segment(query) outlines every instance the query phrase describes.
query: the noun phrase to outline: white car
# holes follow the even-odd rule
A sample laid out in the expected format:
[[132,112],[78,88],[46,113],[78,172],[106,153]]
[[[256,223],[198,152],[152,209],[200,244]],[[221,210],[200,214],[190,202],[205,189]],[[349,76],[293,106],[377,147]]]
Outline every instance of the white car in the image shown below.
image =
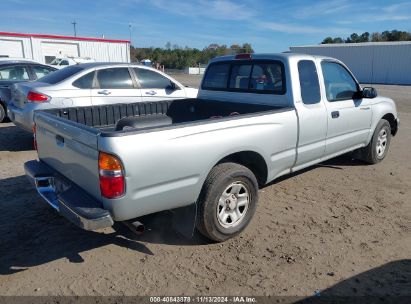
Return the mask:
[[95,62],[95,60],[91,58],[87,57],[56,57],[50,64],[50,65],[56,68],[61,69],[68,66],[72,65],[76,65],[78,64]]
[[55,108],[61,108],[122,103],[123,104],[139,102],[154,102],[174,99],[191,98],[197,97],[198,89],[186,87],[168,75],[152,68],[136,64],[116,63],[87,63],[67,67],[45,76],[34,82],[29,82],[15,85],[12,89],[12,96],[8,108],[8,117],[17,125],[31,132],[33,125],[33,114],[35,110]]

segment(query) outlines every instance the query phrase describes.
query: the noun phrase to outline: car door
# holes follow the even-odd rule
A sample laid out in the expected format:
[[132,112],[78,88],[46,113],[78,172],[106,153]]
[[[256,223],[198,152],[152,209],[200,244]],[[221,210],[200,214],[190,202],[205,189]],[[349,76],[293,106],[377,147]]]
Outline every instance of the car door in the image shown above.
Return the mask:
[[159,72],[141,67],[135,67],[133,69],[136,76],[141,89],[142,100],[149,102],[154,101],[158,101],[170,99],[177,99],[186,97],[184,89],[170,79],[159,73]]
[[110,67],[97,70],[96,73],[96,87],[91,90],[92,102],[93,105],[124,103],[130,103],[139,102],[142,100],[141,96],[141,92],[137,85],[133,80],[128,67]]
[[321,64],[326,97],[327,117],[328,124],[325,155],[330,156],[337,155],[361,146],[365,145],[370,131],[372,112],[368,99],[361,99],[359,93],[360,89],[359,85],[348,69],[338,62],[329,60],[323,60]]
[[300,95],[296,91],[296,96],[301,95],[301,100],[297,96],[295,101],[295,105],[298,115],[299,127],[299,131],[297,151],[297,159],[293,171],[301,169],[319,161],[324,155],[326,142],[327,128],[327,109],[325,105],[325,96],[322,95],[319,81],[318,68],[315,61],[303,59],[299,61],[297,65],[299,76],[299,87]]

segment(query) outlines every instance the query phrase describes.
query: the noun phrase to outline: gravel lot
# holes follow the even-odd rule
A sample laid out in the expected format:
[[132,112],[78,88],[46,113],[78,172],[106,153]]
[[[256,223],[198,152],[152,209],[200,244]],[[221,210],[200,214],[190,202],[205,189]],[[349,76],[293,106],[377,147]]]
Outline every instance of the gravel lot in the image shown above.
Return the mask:
[[[400,113],[401,123],[399,134],[393,139],[390,152],[383,162],[374,166],[368,166],[344,156],[277,181],[262,189],[258,209],[252,222],[242,235],[223,244],[210,244],[197,233],[192,240],[188,240],[171,231],[167,213],[147,217],[145,221],[149,229],[142,237],[133,236],[123,225],[97,232],[82,231],[57,214],[39,198],[24,176],[22,163],[37,157],[31,146],[31,135],[18,129],[11,123],[0,124],[0,295],[234,295],[275,295],[312,296],[316,290],[321,290],[322,294],[337,295],[411,295],[411,86],[376,86],[379,93],[395,99]],[[180,75],[179,79],[185,84],[198,85],[200,77]]]

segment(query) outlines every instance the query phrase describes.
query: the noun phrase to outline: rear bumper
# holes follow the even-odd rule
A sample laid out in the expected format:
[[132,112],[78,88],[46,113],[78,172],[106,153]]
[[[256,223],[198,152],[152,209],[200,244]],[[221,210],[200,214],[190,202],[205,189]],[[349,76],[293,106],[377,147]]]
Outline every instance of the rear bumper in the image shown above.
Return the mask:
[[85,230],[95,230],[112,226],[114,222],[109,212],[102,208],[102,203],[93,198],[80,188],[60,175],[54,170],[41,161],[34,160],[25,163],[24,168],[27,176],[42,198],[51,206],[70,221],[79,227]]
[[11,104],[8,104],[7,111],[7,115],[13,123],[17,126],[30,132],[32,132],[33,120],[33,111],[28,111],[24,109],[17,108],[17,107]]

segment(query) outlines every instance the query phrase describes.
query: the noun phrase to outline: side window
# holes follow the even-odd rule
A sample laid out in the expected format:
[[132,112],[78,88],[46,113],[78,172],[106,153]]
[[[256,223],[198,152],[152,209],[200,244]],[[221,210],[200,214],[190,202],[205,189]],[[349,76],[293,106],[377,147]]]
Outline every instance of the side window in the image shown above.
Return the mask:
[[95,72],[93,71],[81,77],[75,81],[74,81],[72,85],[78,88],[83,89],[91,89],[93,84],[94,76]]
[[131,77],[129,73],[128,68],[110,68],[106,69],[100,70],[97,73],[97,78],[100,88],[105,89],[124,89],[133,88],[133,85]]
[[208,67],[206,74],[203,81],[203,89],[225,89],[227,88],[227,84],[229,72],[230,65],[228,64],[222,64],[216,63],[218,64],[213,64]]
[[321,98],[320,93],[319,81],[315,64],[312,60],[303,60],[298,62],[299,79],[300,83],[301,94],[302,100],[304,104],[314,104],[320,102]]
[[286,92],[285,86],[283,66],[279,63],[255,63],[253,66],[250,82],[250,89],[258,91],[264,91],[268,93],[283,94]]
[[59,65],[65,66],[69,65],[69,62],[66,60],[61,60]]
[[29,80],[29,75],[26,67],[22,66],[6,66],[8,67],[4,67],[0,68],[0,80],[17,81],[24,81]]
[[36,66],[32,66],[33,71],[35,74],[37,79],[38,79],[54,71],[56,69],[47,68],[49,67],[40,66],[34,65]]
[[355,94],[358,90],[357,84],[351,75],[343,66],[338,63],[329,61],[323,61],[321,64],[323,72],[324,82],[328,101],[332,102],[335,101],[353,99]]
[[251,64],[244,65],[246,64],[241,64],[243,65],[233,65],[232,68],[229,87],[231,89],[244,89],[244,90],[248,89],[249,85],[249,81],[252,68]]
[[165,89],[170,88],[171,82],[171,80],[156,72],[146,69],[138,68],[134,68],[134,70],[140,83],[142,89]]

